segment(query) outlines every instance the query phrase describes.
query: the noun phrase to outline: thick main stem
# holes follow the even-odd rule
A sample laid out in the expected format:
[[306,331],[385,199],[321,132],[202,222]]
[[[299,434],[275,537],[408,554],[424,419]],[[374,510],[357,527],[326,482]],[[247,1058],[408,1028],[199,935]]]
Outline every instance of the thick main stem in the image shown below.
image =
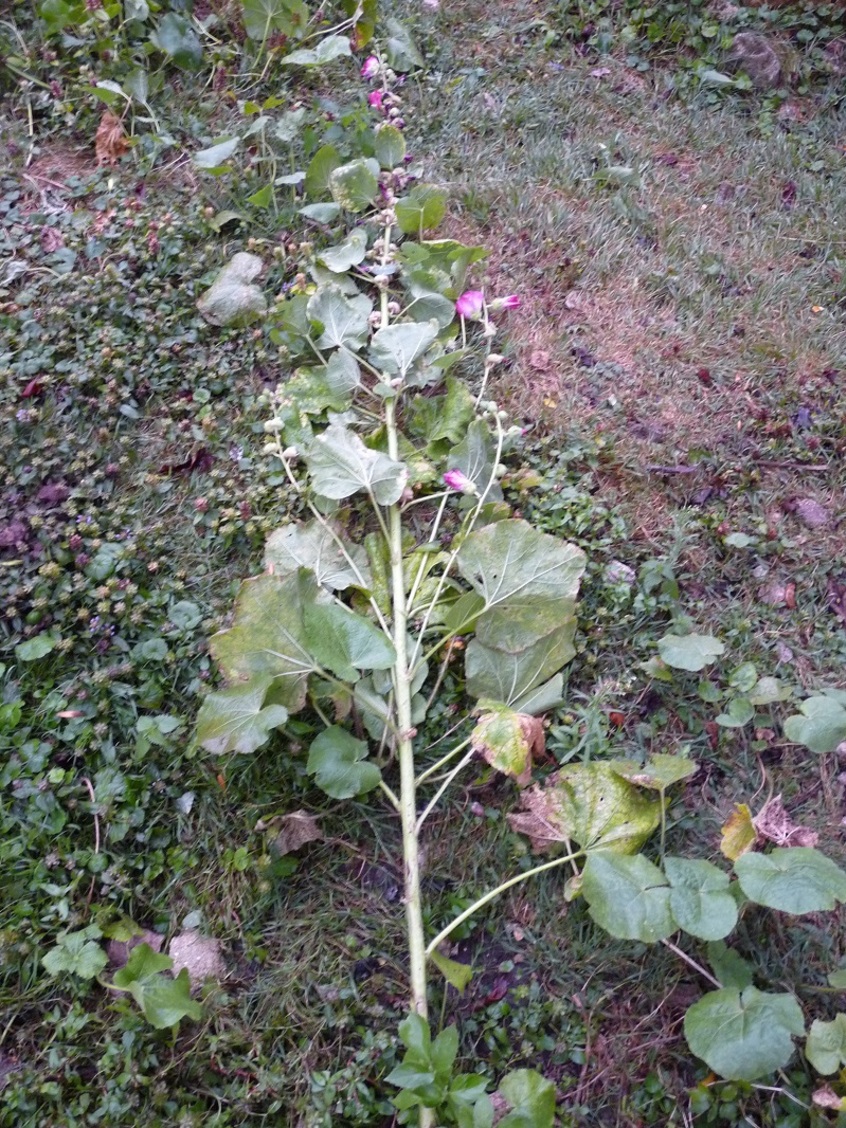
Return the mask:
[[[407,629],[407,609],[403,560],[401,516],[398,503],[388,508],[387,523],[391,568],[393,623],[393,641],[396,653],[394,676],[395,703],[398,733],[397,754],[400,772],[400,809],[403,843],[405,900],[412,1008],[424,1018],[428,1017],[426,958],[421,899],[412,716]],[[389,456],[396,459],[398,454],[395,401],[390,399],[386,405],[386,425]]]

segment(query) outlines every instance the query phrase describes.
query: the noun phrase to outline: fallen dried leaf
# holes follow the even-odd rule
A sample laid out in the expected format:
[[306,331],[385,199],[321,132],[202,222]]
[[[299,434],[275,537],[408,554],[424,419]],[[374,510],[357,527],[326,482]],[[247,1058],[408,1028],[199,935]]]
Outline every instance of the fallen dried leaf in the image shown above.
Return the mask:
[[537,349],[532,351],[529,360],[530,366],[538,371],[544,372],[549,370],[551,366],[549,354],[544,350]]
[[122,120],[107,109],[102,115],[95,138],[95,151],[98,165],[108,164],[112,165],[127,152],[129,147],[123,125]]
[[280,855],[291,853],[309,842],[322,840],[323,836],[322,832],[315,816],[309,814],[303,809],[283,816],[279,821],[279,829],[274,844]]
[[720,845],[720,849],[724,856],[735,862],[739,857],[753,848],[757,840],[757,832],[749,808],[746,804],[736,804],[735,808],[721,829],[722,836]]
[[752,820],[755,829],[760,837],[784,847],[815,847],[820,840],[817,832],[793,823],[783,806],[781,795],[770,798],[762,809]]

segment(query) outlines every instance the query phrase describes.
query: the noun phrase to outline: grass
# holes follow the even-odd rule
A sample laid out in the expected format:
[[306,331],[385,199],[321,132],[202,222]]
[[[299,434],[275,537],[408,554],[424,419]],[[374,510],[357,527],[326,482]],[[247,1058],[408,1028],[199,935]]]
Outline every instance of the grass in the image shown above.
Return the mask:
[[[41,112],[30,131],[23,94],[8,87],[3,112],[17,147],[1,185],[7,238],[27,271],[2,287],[3,530],[21,521],[25,531],[3,548],[5,700],[24,703],[20,725],[7,733],[2,832],[11,846],[2,920],[4,1124],[390,1124],[392,1112],[381,1081],[397,1058],[393,1033],[404,999],[395,819],[371,807],[340,814],[307,784],[298,756],[222,764],[188,753],[190,727],[211,670],[204,642],[224,621],[236,580],[260,568],[262,539],[289,504],[262,468],[259,393],[280,371],[278,358],[248,331],[208,331],[193,304],[228,254],[249,244],[246,232],[217,232],[203,209],[230,207],[234,190],[178,167],[143,182],[131,156],[114,172],[90,168],[95,107],[80,99],[69,144],[61,115]],[[551,720],[550,745],[558,759],[689,747],[703,769],[669,810],[670,845],[712,855],[732,805],[782,793],[793,819],[820,831],[826,851],[843,862],[837,758],[816,758],[774,735],[790,706],[766,710],[745,730],[714,729],[734,668],[747,660],[802,687],[842,683],[843,626],[831,609],[830,583],[841,581],[844,416],[837,386],[843,363],[844,113],[835,82],[805,75],[788,96],[734,90],[718,95],[690,80],[691,45],[635,58],[624,36],[626,6],[578,5],[580,18],[610,18],[610,53],[583,52],[573,11],[552,3],[444,5],[438,13],[394,3],[427,50],[427,71],[408,82],[409,141],[431,176],[451,189],[447,234],[490,248],[485,284],[524,299],[509,321],[497,397],[530,426],[525,466],[542,479],[537,492],[522,491],[515,466],[511,498],[535,524],[581,543],[590,556],[568,707]],[[801,1064],[772,1090],[704,1083],[681,1038],[681,1016],[701,983],[670,951],[598,941],[582,905],[561,900],[559,878],[548,874],[492,907],[456,946],[479,970],[466,996],[435,999],[463,1028],[462,1060],[495,1074],[530,1063],[557,1082],[561,1124],[817,1123],[807,1106],[814,1080]],[[203,1023],[172,1038],[152,1032],[129,1004],[46,978],[38,962],[61,928],[82,924],[92,902],[172,934],[191,913],[227,947],[231,979],[205,990]],[[476,892],[529,861],[504,819],[511,792],[479,773],[451,813],[432,823],[425,870],[434,926],[443,924]],[[740,943],[765,980],[817,989],[840,957],[844,919],[751,922]],[[703,697],[695,675],[655,683],[639,667],[671,624],[690,621],[723,637],[729,650]],[[296,866],[274,849],[273,815],[304,807],[321,815],[325,835]],[[186,146],[205,144],[239,117],[229,106],[196,107],[187,81],[178,120]],[[47,227],[83,260],[92,222],[103,245],[90,266],[59,276]],[[31,665],[15,660],[15,645],[55,628],[64,643]],[[182,727],[139,752],[139,718],[177,716]],[[91,565],[104,542],[120,546],[116,566],[98,579]],[[93,810],[78,779],[84,769],[94,779],[102,846],[95,850]],[[796,514],[796,500],[823,505],[828,521],[812,529]],[[290,280],[298,253],[278,265],[268,285]],[[632,585],[608,574],[615,562],[633,570]],[[742,549],[725,540],[734,532],[752,538]],[[772,33],[789,40],[789,17]],[[21,399],[31,379],[44,389]]]

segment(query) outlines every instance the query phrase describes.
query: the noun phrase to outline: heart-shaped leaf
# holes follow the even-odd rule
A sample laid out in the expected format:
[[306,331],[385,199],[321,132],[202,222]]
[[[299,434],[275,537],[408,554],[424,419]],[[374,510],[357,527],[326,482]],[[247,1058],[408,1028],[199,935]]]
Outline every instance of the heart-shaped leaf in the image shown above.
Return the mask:
[[784,722],[784,733],[788,740],[803,745],[813,752],[821,754],[833,751],[846,740],[846,707],[833,697],[820,695],[808,698],[799,706],[802,715],[793,715]]
[[364,295],[347,296],[341,287],[334,283],[320,287],[308,301],[307,312],[309,320],[319,326],[319,335],[315,343],[319,349],[342,347],[355,351],[364,345],[369,332],[369,317],[372,310],[372,302]]
[[635,939],[645,942],[654,943],[672,934],[677,927],[670,910],[670,891],[663,872],[641,855],[627,856],[593,852],[588,858],[583,872],[581,890],[590,908],[590,914],[596,922],[612,936],[622,939]]
[[374,763],[367,761],[368,749],[366,742],[356,739],[348,732],[339,726],[331,726],[319,734],[311,744],[307,764],[307,771],[314,776],[316,784],[329,796],[336,799],[345,799],[371,791],[378,786],[381,776],[380,768]]
[[691,1051],[703,1060],[715,1073],[729,1080],[753,1081],[786,1066],[793,1054],[792,1037],[804,1034],[804,1020],[801,1009],[791,994],[766,994],[751,986],[741,992],[735,988],[726,988],[707,994],[687,1010],[684,1023],[684,1033]]
[[197,740],[205,749],[214,754],[232,753],[251,754],[266,743],[272,731],[282,726],[288,720],[288,711],[281,705],[264,706],[265,697],[274,680],[269,676],[209,694],[204,701],[197,719]]
[[366,446],[360,438],[351,431],[338,425],[332,425],[313,442],[306,455],[306,460],[312,480],[312,487],[320,496],[335,500],[346,498],[360,491],[370,492],[379,505],[389,505],[398,501],[406,485],[408,472],[404,465]]
[[671,886],[670,899],[670,909],[678,927],[696,937],[708,941],[720,940],[734,930],[738,917],[737,902],[729,890],[729,876],[707,861],[667,857],[664,862],[664,869]]
[[197,307],[205,320],[217,326],[246,325],[267,312],[267,304],[261,289],[253,283],[263,269],[262,260],[255,255],[245,252],[238,252],[220,272],[211,287],[197,302]]
[[725,650],[724,644],[712,636],[693,634],[683,635],[667,634],[658,641],[658,649],[660,657],[668,666],[692,672],[699,671],[717,659]]
[[834,909],[837,903],[846,901],[846,874],[830,859],[812,847],[776,848],[769,854],[747,853],[735,860],[734,866],[742,891],[750,900],[774,909],[794,914],[828,911]]
[[813,1022],[806,1042],[805,1053],[815,1070],[821,1074],[828,1075],[835,1073],[846,1064],[846,1014],[838,1013],[832,1021],[828,1022],[818,1019]]

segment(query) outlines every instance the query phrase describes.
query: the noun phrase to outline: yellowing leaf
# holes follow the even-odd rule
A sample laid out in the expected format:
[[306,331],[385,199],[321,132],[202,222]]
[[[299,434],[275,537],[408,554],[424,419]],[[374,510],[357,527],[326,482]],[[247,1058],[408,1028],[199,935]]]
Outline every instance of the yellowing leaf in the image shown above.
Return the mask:
[[480,704],[480,718],[471,736],[471,745],[492,767],[514,779],[521,787],[530,784],[533,763],[544,752],[545,744],[542,720],[516,712],[497,702],[483,700]]
[[745,804],[736,804],[734,810],[722,828],[722,836],[720,846],[721,851],[730,861],[735,861],[754,846],[757,839],[757,834],[749,807]]

